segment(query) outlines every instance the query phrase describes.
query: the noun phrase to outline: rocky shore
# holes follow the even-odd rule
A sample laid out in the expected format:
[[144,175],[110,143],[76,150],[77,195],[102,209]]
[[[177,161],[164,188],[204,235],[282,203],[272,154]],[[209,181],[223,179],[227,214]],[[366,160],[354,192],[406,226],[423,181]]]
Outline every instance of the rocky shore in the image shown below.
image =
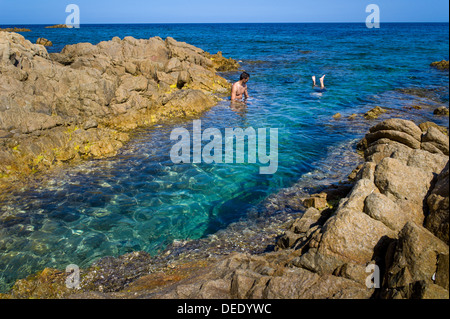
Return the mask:
[[[449,144],[448,135],[431,123],[424,123],[419,126],[408,120],[389,119],[372,127],[360,146],[364,154],[365,164],[358,170],[353,186],[345,197],[341,198],[335,207],[331,204],[339,192],[328,190],[303,201],[303,205],[310,206],[302,216],[289,224],[286,233],[278,238],[276,251],[257,255],[236,253],[220,261],[207,273],[166,288],[139,294],[142,298],[278,298],[293,299],[342,298],[449,298],[448,273],[448,217],[449,207],[448,164]],[[376,265],[380,271],[380,286],[376,289],[367,287],[367,279],[371,273],[369,265]]]
[[[144,252],[135,252],[115,258],[107,256],[81,272],[80,290],[66,288],[67,273],[60,270],[48,269],[16,282],[10,293],[0,298],[74,298],[279,299],[408,299],[449,299],[449,144],[448,129],[431,122],[416,122],[392,116],[373,125],[357,146],[362,158],[347,182],[325,188],[314,194],[304,194],[295,187],[266,201],[266,216],[256,212],[250,219],[257,221],[251,226],[237,223],[230,226],[235,235],[231,238],[220,233],[197,241],[173,243],[162,255],[153,257]],[[77,159],[110,156],[128,140],[133,129],[162,121],[196,116],[216,103],[218,94],[227,94],[230,85],[215,72],[239,68],[237,63],[218,54],[213,56],[187,44],[168,39],[137,40],[129,37],[100,43],[68,46],[60,53],[49,55],[43,46],[32,44],[17,34],[0,33],[0,100],[0,176],[9,182],[17,178],[17,172],[23,171],[24,175]],[[355,117],[369,121],[387,113],[383,108],[379,107]],[[275,215],[281,209],[289,210],[289,214]],[[246,248],[250,239],[252,249]]]
[[[27,279],[19,280],[6,298],[190,298],[239,299],[322,299],[326,298],[349,299],[449,298],[448,270],[449,242],[449,193],[448,172],[449,146],[448,129],[429,122],[417,124],[407,120],[392,117],[373,126],[357,146],[365,161],[349,176],[350,182],[329,187],[315,194],[306,195],[293,188],[284,195],[275,195],[279,199],[267,201],[266,207],[269,212],[279,210],[281,204],[294,212],[275,228],[267,227],[272,221],[270,215],[260,217],[265,221],[255,227],[235,228],[234,247],[226,252],[220,233],[208,239],[208,249],[198,241],[187,243],[174,243],[162,256],[152,257],[146,253],[138,252],[115,258],[103,258],[88,269],[82,271],[81,290],[72,290],[65,287],[66,273],[49,268]],[[246,233],[260,233],[251,251],[238,249],[236,245],[241,235]],[[379,286],[368,288],[374,269],[378,269],[379,279],[374,281]]]
[[49,54],[43,45],[33,44],[17,33],[0,32],[0,187],[7,187],[24,179],[31,174],[44,172],[53,167],[88,158],[101,158],[115,155],[118,149],[130,139],[130,134],[138,127],[149,126],[169,120],[181,120],[198,115],[216,104],[230,89],[230,84],[215,71],[237,70],[239,66],[234,60],[224,58],[221,53],[213,55],[191,45],[168,38],[164,40],[158,37],[142,40],[127,37],[123,39],[116,38],[95,45],[84,43],[66,46],[61,53]]

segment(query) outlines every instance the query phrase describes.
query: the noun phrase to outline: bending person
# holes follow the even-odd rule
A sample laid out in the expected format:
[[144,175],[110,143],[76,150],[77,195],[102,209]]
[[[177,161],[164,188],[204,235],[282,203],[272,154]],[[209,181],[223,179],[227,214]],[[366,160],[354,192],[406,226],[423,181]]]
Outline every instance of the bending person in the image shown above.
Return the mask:
[[[325,75],[323,75],[320,79],[320,89],[323,90],[325,89],[324,81]],[[313,87],[317,87],[316,82],[316,77],[314,76],[312,76],[313,83]]]

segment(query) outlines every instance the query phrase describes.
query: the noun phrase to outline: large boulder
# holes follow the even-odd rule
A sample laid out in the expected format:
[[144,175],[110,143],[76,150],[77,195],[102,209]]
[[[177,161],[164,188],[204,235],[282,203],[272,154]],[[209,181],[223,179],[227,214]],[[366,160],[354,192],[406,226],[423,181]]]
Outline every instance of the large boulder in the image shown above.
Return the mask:
[[372,218],[381,222],[385,225],[391,229],[395,231],[400,231],[403,227],[410,219],[409,214],[404,214],[395,202],[390,199],[385,195],[378,193],[373,193],[366,197],[364,204],[364,212]]
[[447,165],[438,177],[435,185],[427,198],[427,202],[429,210],[429,214],[426,218],[425,223],[425,227],[438,237],[440,239],[448,244],[449,242],[449,165],[447,161]]
[[[399,132],[404,133],[408,135],[414,139],[420,142],[422,133],[421,129],[417,126],[412,121],[395,118],[391,119],[388,119],[370,128],[369,132],[372,134],[379,131],[387,131],[396,134],[393,132]],[[406,139],[410,139],[407,136]],[[386,135],[389,136],[389,134]]]
[[330,257],[331,262],[328,269],[324,268],[319,272],[331,273],[339,266],[348,262],[364,265],[372,260],[376,254],[376,250],[381,250],[391,239],[396,237],[396,233],[381,222],[376,220],[361,212],[351,209],[343,208],[334,216],[329,219],[323,227],[322,234],[317,253],[325,257]]
[[320,276],[307,270],[299,268],[295,268],[287,271],[281,276],[277,276],[272,278],[267,282],[266,287],[263,293],[263,297],[269,299],[368,299],[373,292],[364,285],[346,278],[329,275]]
[[421,144],[422,148],[432,153],[438,153],[443,154],[449,156],[449,136],[444,134],[438,129],[434,127],[429,127],[425,134],[422,137],[422,142]]
[[441,298],[448,299],[449,295],[448,290],[448,261],[449,247],[430,232],[424,228],[412,222],[408,222],[400,232],[398,241],[390,251],[390,255],[387,256],[388,264],[383,286],[385,287],[384,296],[391,298],[399,297],[408,298],[414,297],[427,298]]
[[423,204],[434,177],[433,174],[418,168],[412,166],[408,166],[401,161],[396,159],[387,157],[382,160],[378,165],[375,171],[375,184],[382,194],[386,195],[390,199],[397,204],[403,213],[409,216],[409,220],[416,222],[418,224],[422,224],[424,219]]

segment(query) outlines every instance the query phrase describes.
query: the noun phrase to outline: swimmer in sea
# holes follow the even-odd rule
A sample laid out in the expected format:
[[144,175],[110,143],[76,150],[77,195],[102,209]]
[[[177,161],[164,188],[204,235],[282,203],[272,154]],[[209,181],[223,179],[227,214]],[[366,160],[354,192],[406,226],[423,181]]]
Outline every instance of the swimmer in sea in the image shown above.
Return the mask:
[[249,80],[250,76],[247,72],[243,72],[240,77],[239,81],[233,84],[232,88],[231,97],[231,101],[235,101],[240,100],[244,97],[248,100],[249,96],[247,88],[247,83]]
[[[324,81],[325,75],[323,75],[320,79],[320,91],[322,92],[326,90],[324,83]],[[316,77],[314,76],[312,76],[313,84],[313,88],[317,87],[316,82]]]

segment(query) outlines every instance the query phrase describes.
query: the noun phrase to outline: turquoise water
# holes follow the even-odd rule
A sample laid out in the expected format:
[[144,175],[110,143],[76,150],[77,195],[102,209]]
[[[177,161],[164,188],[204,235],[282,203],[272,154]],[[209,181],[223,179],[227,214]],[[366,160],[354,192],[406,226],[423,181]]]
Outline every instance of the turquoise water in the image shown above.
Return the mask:
[[[236,110],[225,100],[202,116],[202,128],[218,128],[223,132],[228,127],[279,128],[279,167],[275,175],[259,175],[259,164],[173,164],[168,155],[174,142],[169,140],[172,129],[180,126],[192,130],[192,122],[175,125],[168,125],[139,130],[132,142],[126,145],[116,157],[104,160],[93,160],[57,173],[37,186],[10,194],[0,203],[0,291],[5,291],[15,279],[24,277],[46,267],[65,268],[69,263],[85,267],[99,258],[143,250],[156,254],[174,240],[198,239],[213,233],[243,217],[269,195],[294,184],[303,175],[320,170],[323,176],[330,174],[327,169],[317,164],[332,150],[361,138],[364,134],[357,122],[332,120],[332,115],[339,112],[345,117],[354,113],[362,113],[377,105],[400,112],[403,116],[426,120],[431,118],[440,124],[448,126],[448,118],[433,117],[431,112],[404,109],[407,105],[417,104],[417,98],[400,93],[397,89],[412,88],[432,89],[432,99],[421,102],[448,106],[448,74],[429,67],[431,62],[448,58],[449,39],[448,24],[382,24],[381,29],[367,29],[364,24],[234,24],[190,25],[175,24],[171,25],[112,25],[82,26],[79,30],[45,29],[41,26],[29,26],[34,32],[22,34],[33,43],[39,37],[49,38],[54,44],[49,52],[58,52],[66,44],[82,42],[98,43],[114,36],[144,38],[170,36],[214,53],[220,50],[226,56],[241,60],[242,67],[252,75],[249,84],[251,99],[246,109]],[[320,94],[311,88],[311,76],[326,74],[327,91]],[[222,74],[230,81],[238,80],[239,73]],[[330,170],[339,163],[330,163]]]

